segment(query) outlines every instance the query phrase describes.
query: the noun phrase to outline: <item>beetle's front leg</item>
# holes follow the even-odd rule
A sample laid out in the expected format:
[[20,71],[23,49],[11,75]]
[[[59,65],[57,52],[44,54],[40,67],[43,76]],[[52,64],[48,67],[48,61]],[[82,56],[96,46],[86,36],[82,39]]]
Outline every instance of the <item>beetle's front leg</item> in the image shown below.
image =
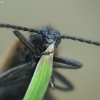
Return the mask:
[[[69,58],[63,57],[59,57],[55,56],[53,60],[54,60],[54,65],[53,63],[54,68],[62,68],[73,69],[77,69],[82,67],[82,63],[79,62],[75,60]],[[55,64],[55,62],[56,62],[56,63]]]
[[14,32],[14,33],[25,46],[35,55],[41,54],[40,53],[31,42],[28,41],[21,33],[16,30],[12,32]]

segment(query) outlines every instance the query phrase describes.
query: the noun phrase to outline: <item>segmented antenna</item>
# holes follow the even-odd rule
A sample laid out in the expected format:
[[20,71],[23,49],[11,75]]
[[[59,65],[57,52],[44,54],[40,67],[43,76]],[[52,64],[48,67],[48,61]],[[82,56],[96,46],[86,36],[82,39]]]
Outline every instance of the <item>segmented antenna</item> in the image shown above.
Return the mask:
[[23,27],[14,25],[6,24],[0,24],[0,27],[4,27],[9,28],[20,30],[32,32],[37,32],[38,34],[38,31],[30,28]]
[[[62,40],[63,39],[68,38],[66,39],[76,40],[82,42],[88,43],[89,44],[93,44],[99,46],[100,46],[100,42],[90,40],[82,38],[80,38],[73,36],[65,35],[61,35]],[[20,30],[26,31],[39,33],[38,30],[36,30],[29,28],[19,26],[7,24],[0,24],[0,27],[4,27],[9,28]]]
[[100,46],[100,42],[90,40],[82,38],[75,37],[73,36],[65,35],[61,35],[62,40],[63,39],[68,38],[66,39],[76,40],[82,42],[88,43],[89,44],[93,44],[99,46]]

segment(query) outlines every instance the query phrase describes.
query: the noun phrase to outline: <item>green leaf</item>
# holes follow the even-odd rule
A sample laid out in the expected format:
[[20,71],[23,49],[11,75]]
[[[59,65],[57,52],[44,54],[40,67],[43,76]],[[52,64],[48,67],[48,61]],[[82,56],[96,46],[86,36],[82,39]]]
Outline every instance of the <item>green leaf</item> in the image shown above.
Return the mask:
[[[53,53],[48,54],[50,55],[43,55],[39,61],[36,67],[36,69],[33,76],[28,88],[28,89],[23,100],[42,100],[43,97],[46,91],[51,78],[53,65],[52,66],[53,62]],[[45,52],[50,52],[54,51],[54,43],[50,45]]]

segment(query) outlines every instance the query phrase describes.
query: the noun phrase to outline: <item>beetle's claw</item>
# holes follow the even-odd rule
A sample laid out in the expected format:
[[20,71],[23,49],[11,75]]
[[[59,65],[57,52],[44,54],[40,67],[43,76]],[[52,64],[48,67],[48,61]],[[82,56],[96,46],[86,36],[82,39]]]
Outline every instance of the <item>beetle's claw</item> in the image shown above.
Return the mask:
[[52,74],[51,79],[51,80],[50,84],[53,90],[55,89],[54,78]]

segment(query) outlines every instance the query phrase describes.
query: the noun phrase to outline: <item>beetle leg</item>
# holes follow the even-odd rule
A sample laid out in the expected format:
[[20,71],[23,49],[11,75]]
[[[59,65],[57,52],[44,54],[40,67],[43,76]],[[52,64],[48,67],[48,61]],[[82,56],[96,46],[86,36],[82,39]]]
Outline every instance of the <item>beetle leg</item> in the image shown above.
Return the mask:
[[75,60],[68,58],[63,57],[59,57],[55,56],[53,60],[55,60],[53,61],[57,63],[54,63],[54,68],[64,68],[73,69],[77,69],[82,67],[82,64],[79,62]]
[[32,63],[30,62],[28,63],[26,63],[13,68],[7,71],[0,75],[0,83],[1,83],[8,80],[9,79],[10,79],[17,75],[23,70],[24,70],[29,67]]
[[41,54],[40,53],[31,42],[27,41],[27,40],[21,33],[16,30],[12,32],[14,32],[14,33],[20,40],[32,53],[37,56],[37,55]]
[[50,55],[48,54],[53,53],[53,51],[49,52],[44,52],[40,54],[42,55]]
[[54,78],[52,74],[50,84],[53,90],[55,89]]

